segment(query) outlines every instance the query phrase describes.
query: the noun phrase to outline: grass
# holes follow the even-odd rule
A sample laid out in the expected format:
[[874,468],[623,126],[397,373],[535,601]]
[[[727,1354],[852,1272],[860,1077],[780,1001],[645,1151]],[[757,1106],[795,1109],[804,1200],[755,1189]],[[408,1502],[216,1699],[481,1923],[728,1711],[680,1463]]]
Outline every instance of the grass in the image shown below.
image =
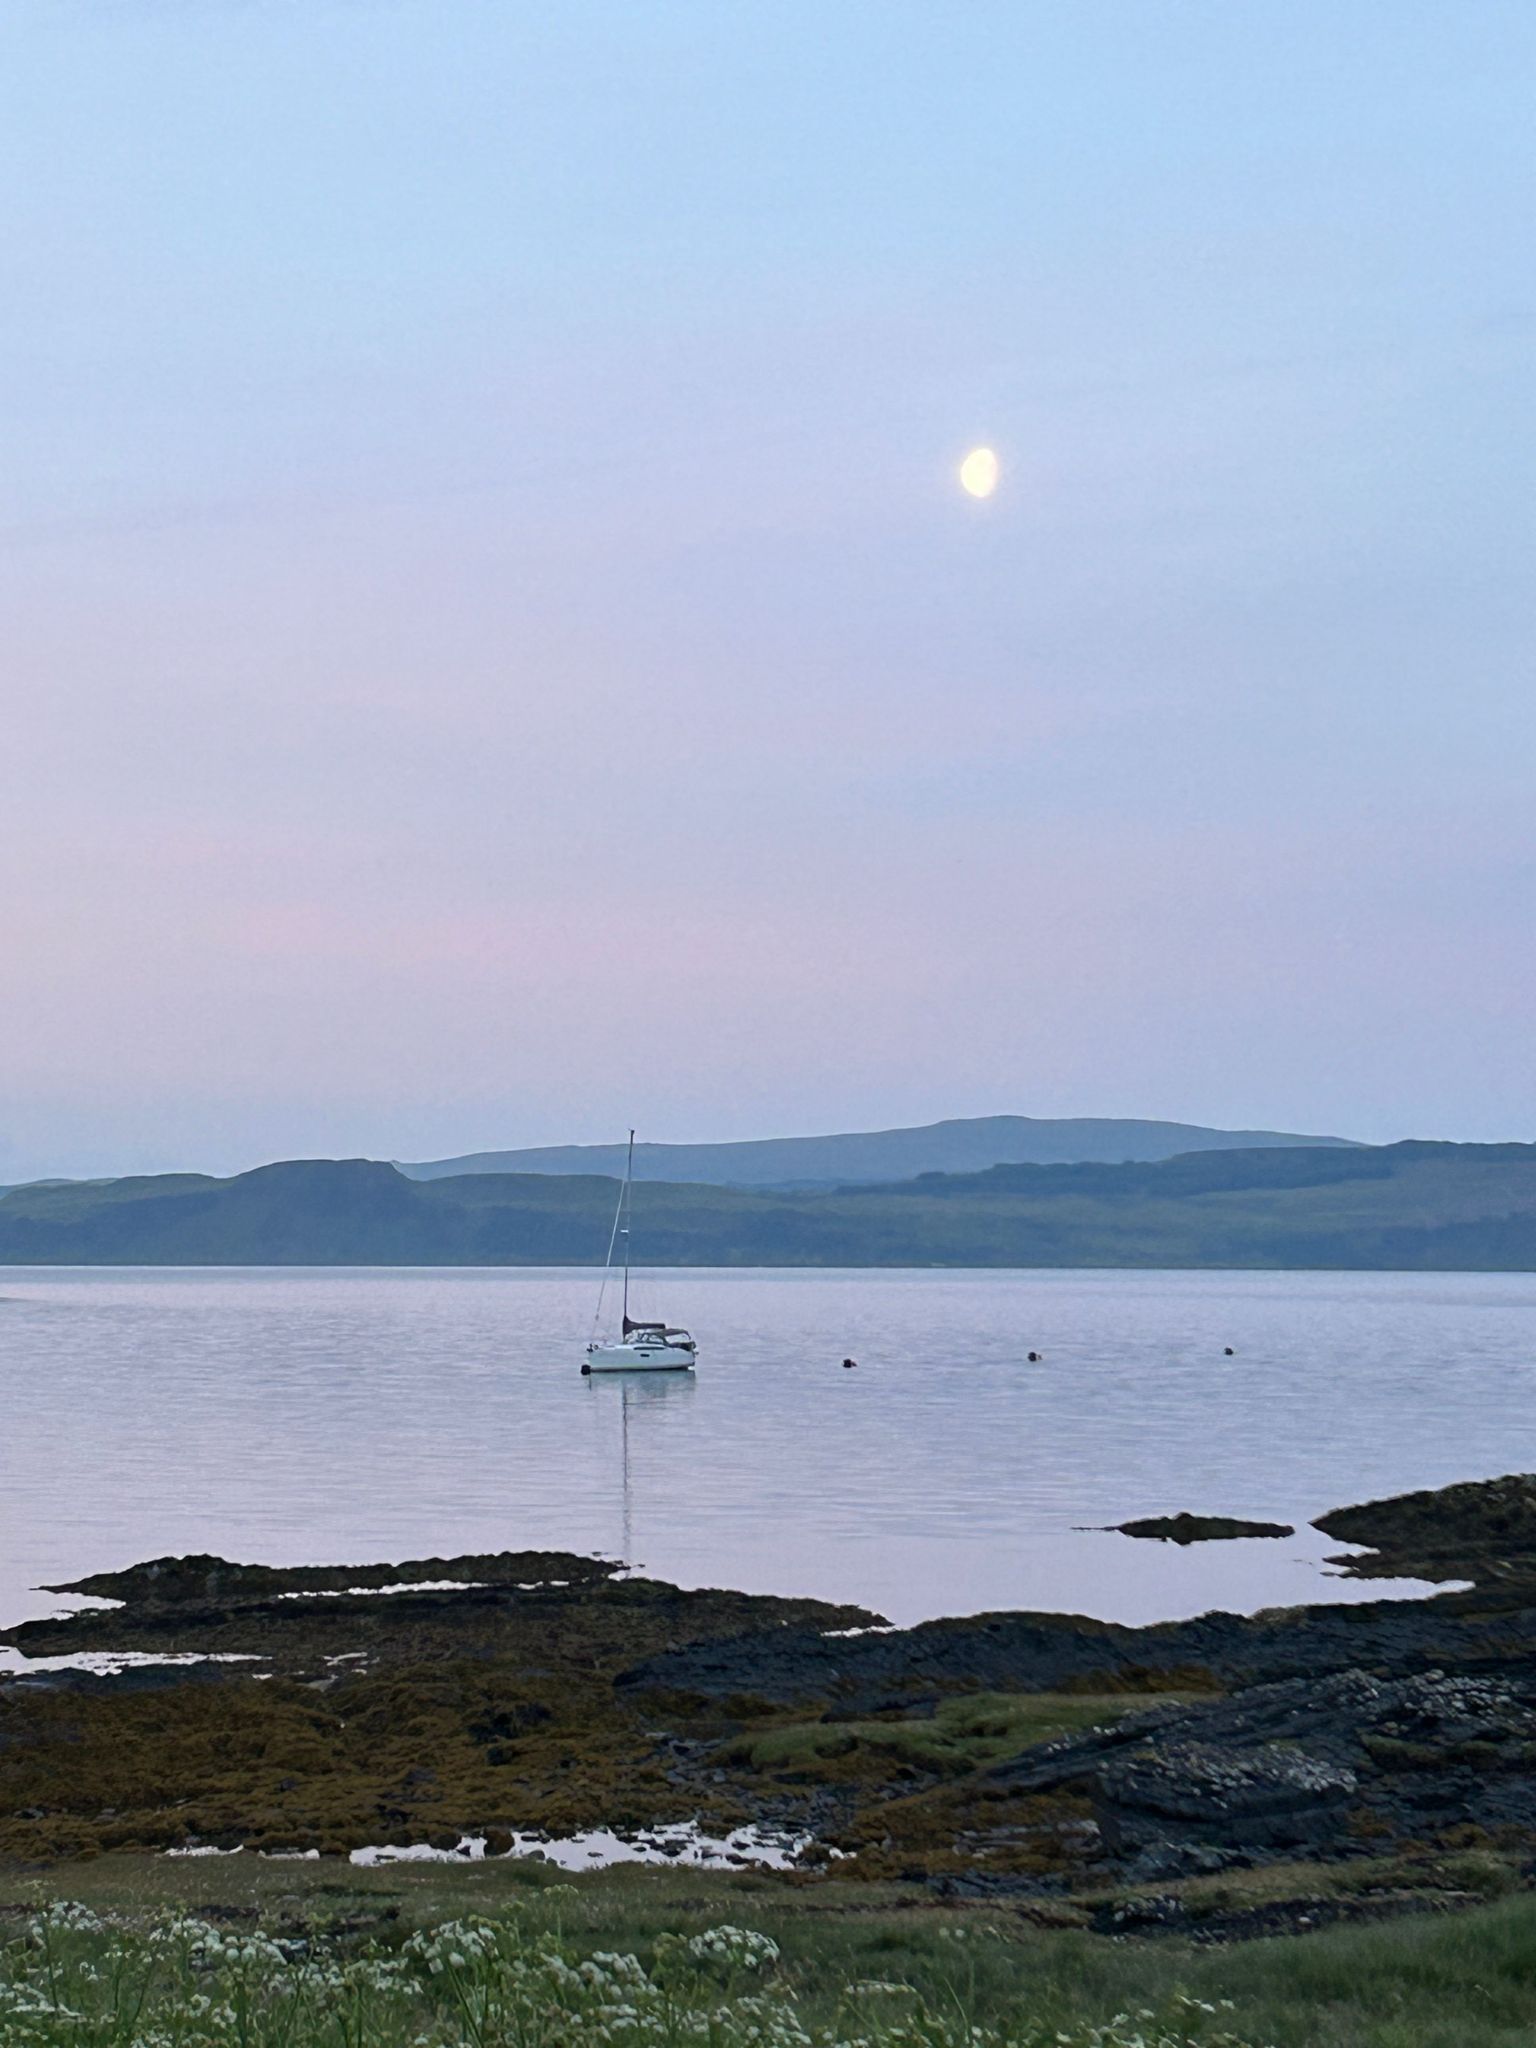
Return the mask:
[[[931,1718],[898,1720],[814,1721],[782,1725],[742,1736],[721,1751],[722,1762],[811,1778],[841,1778],[888,1773],[892,1764],[907,1762],[923,1770],[957,1774],[983,1766],[1055,1736],[1106,1723],[1149,1704],[1148,1697],[1132,1695],[981,1693],[939,1702]],[[1182,1696],[1158,1695],[1158,1703]]]
[[[944,2047],[976,2024],[994,2042],[1114,2044],[1143,2032],[1147,2043],[1226,2040],[1290,2048],[1523,2048],[1536,2039],[1536,1898],[1522,1892],[1487,1906],[1224,1947],[1197,1947],[1178,1939],[1120,1940],[1042,1929],[1003,1907],[953,1908],[910,1886],[796,1884],[757,1875],[631,1866],[565,1883],[548,1865],[524,1861],[361,1870],[330,1862],[284,1863],[243,1855],[207,1861],[118,1856],[36,1873],[0,1873],[0,1982],[36,1977],[40,1950],[28,1916],[49,1899],[75,1899],[136,1931],[168,1912],[217,1911],[222,1932],[266,1930],[330,1972],[331,1997],[350,1969],[364,1991],[375,1963],[417,1971],[391,2013],[350,2037],[317,2005],[298,2032],[245,2032],[246,2048],[392,2048],[424,2034],[428,2043],[600,2041],[608,2024],[587,2012],[573,2032],[514,2030],[509,2012],[477,2037],[421,1964],[427,1941],[406,1952],[413,1933],[473,1919],[517,1930],[497,1937],[504,1977],[517,1944],[552,1942],[568,1968],[596,1952],[638,1955],[647,1972],[681,1969],[677,1946],[723,1925],[766,1937],[778,1954],[762,1972],[725,1961],[702,1972],[678,2010],[726,2012],[712,2036],[691,2031],[618,2033],[631,2041],[711,2039],[714,2048],[734,2048],[764,2023],[749,2001],[767,1994],[775,2018],[756,2048],[796,2042],[803,2035]],[[243,2036],[85,2031],[51,2019],[52,2032],[23,2033],[14,2014],[0,2022],[0,2039],[14,2044],[113,2043],[140,2048]],[[76,1956],[102,1970],[120,1934],[63,1930]],[[235,1966],[216,1957],[183,1975],[187,1994],[213,1996]],[[1094,2036],[1120,2013],[1161,2015]],[[292,1987],[292,1962],[269,1962],[274,1982]],[[868,1983],[904,1985],[901,1992],[853,1992]],[[70,1997],[97,1994],[70,1976]],[[546,1995],[551,1964],[534,1971]]]

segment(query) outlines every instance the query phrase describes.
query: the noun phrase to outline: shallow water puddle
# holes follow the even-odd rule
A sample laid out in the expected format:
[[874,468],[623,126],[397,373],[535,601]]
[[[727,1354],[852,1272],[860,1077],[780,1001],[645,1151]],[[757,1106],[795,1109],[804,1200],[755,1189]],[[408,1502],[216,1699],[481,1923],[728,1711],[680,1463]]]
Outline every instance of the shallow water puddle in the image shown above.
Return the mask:
[[[286,1601],[306,1601],[315,1599],[370,1598],[425,1593],[447,1593],[486,1589],[486,1582],[450,1579],[427,1581],[407,1581],[377,1586],[357,1586],[341,1588],[319,1588],[309,1587],[278,1592],[274,1598]],[[519,1590],[541,1590],[539,1585],[519,1586]]]
[[61,1671],[78,1671],[100,1676],[114,1676],[126,1670],[173,1666],[182,1667],[208,1663],[263,1663],[265,1659],[256,1653],[212,1652],[174,1652],[86,1651],[43,1657],[29,1657],[17,1650],[0,1648],[0,1675],[27,1675]]
[[[809,1834],[785,1835],[746,1825],[718,1838],[703,1834],[694,1822],[661,1825],[626,1838],[606,1829],[594,1829],[562,1838],[548,1838],[532,1833],[514,1833],[509,1857],[540,1856],[563,1869],[578,1871],[631,1862],[723,1868],[748,1866],[781,1870],[794,1868],[813,1838]],[[350,1862],[369,1867],[400,1861],[464,1862],[486,1859],[486,1837],[466,1836],[452,1851],[421,1845],[368,1847],[351,1852]]]

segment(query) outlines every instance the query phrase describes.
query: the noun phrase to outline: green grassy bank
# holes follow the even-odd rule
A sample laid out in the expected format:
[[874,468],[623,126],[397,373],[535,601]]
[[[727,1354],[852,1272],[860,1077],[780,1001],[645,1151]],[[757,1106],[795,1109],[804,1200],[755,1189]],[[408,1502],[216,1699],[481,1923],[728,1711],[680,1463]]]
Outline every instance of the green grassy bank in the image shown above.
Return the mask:
[[192,2048],[232,2041],[250,2048],[429,2048],[452,2043],[548,2048],[567,2042],[709,2042],[712,2048],[800,2048],[803,2043],[1079,2045],[1083,2048],[1238,2043],[1288,2048],[1510,2048],[1536,2040],[1536,1900],[1523,1893],[1484,1907],[1216,1948],[1170,1939],[1114,1939],[1046,1928],[1004,1907],[948,1908],[915,1888],[794,1883],[752,1874],[631,1867],[569,1881],[539,1862],[398,1866],[370,1872],[331,1862],[284,1863],[244,1854],[215,1860],[112,1856],[40,1871],[0,1866],[0,2038],[9,2044],[115,2043],[127,2048]]

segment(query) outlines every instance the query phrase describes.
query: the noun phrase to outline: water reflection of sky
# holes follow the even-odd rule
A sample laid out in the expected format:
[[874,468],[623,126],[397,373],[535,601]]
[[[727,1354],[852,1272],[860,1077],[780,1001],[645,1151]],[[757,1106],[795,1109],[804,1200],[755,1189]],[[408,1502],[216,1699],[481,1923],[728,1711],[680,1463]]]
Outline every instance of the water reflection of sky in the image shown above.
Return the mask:
[[[0,1446],[0,1613],[13,1620],[57,1605],[29,1588],[156,1555],[200,1551],[273,1562],[374,1561],[536,1545],[621,1556],[664,1578],[861,1602],[899,1620],[1001,1607],[1050,1607],[1133,1621],[1385,1592],[1324,1575],[1331,1544],[1304,1524],[1327,1507],[1406,1488],[1530,1467],[1536,1447],[1536,1276],[1032,1273],[671,1273],[649,1286],[650,1306],[689,1323],[701,1344],[698,1376],[583,1379],[578,1370],[596,1283],[580,1271],[11,1271],[0,1289],[0,1360],[7,1420]],[[1174,1549],[1082,1527],[1183,1508],[1296,1522],[1295,1538]]]

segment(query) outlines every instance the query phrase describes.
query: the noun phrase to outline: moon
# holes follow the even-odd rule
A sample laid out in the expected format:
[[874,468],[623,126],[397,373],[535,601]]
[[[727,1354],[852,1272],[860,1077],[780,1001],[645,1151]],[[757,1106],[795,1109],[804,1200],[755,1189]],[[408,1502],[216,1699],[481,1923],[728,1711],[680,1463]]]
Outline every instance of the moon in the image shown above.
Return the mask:
[[982,446],[969,451],[959,466],[959,479],[963,489],[974,498],[985,499],[992,495],[999,481],[1000,465],[996,454],[990,447]]

